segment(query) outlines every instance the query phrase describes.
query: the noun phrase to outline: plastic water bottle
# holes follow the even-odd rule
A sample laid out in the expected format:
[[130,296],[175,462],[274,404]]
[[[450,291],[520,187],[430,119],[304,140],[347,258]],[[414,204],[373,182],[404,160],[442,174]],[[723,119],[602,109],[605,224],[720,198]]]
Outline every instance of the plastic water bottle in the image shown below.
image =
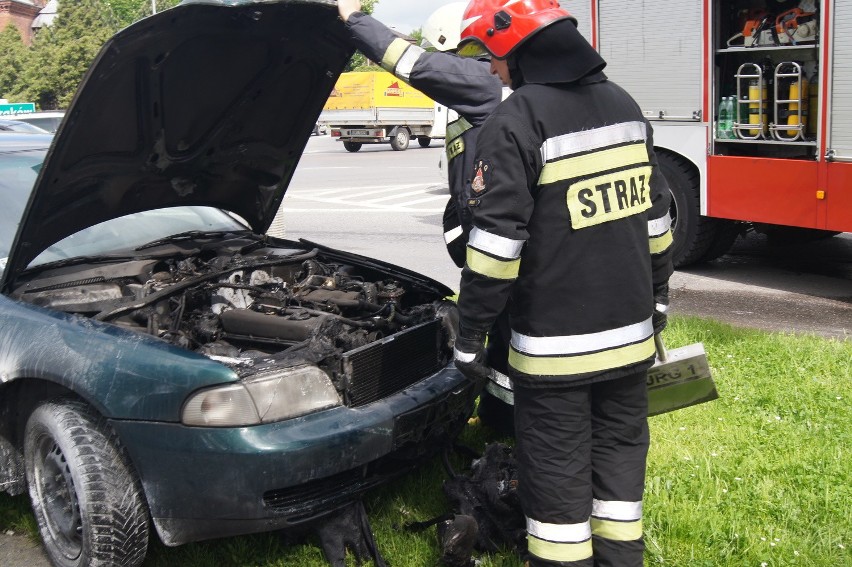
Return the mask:
[[736,107],[734,101],[735,96],[730,96],[726,98],[726,102],[727,120],[725,124],[725,128],[726,138],[731,139],[735,138],[733,130],[733,124],[736,119],[735,111]]
[[719,139],[728,139],[731,126],[732,123],[729,114],[728,97],[723,97],[720,101],[718,109],[717,128],[716,137]]

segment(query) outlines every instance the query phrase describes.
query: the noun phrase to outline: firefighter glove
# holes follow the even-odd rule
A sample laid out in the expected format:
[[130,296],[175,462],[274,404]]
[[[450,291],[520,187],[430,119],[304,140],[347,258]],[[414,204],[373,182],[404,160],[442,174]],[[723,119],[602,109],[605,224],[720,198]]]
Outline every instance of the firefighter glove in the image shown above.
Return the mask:
[[456,338],[454,354],[456,368],[469,380],[476,385],[477,388],[483,388],[493,371],[485,365],[486,355],[484,347],[484,338],[481,334],[475,333],[465,333],[464,329],[460,328],[459,334]]
[[667,326],[667,314],[669,306],[669,287],[667,282],[654,285],[654,297],[655,307],[652,320],[655,334],[659,334]]

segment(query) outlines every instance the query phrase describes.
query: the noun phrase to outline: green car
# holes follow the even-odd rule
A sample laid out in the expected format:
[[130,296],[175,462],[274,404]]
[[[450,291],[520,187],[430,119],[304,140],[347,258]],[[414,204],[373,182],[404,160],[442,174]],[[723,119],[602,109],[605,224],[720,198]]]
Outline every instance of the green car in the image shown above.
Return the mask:
[[0,436],[0,488],[14,495],[28,491],[47,554],[56,566],[141,565],[150,537],[167,545],[290,527],[319,518],[361,497],[363,492],[413,469],[455,439],[473,410],[474,390],[452,364],[455,312],[450,289],[427,277],[379,261],[305,242],[266,236],[325,100],[352,52],[334,2],[300,0],[188,2],[124,28],[101,49],[55,136],[6,134],[0,138]]

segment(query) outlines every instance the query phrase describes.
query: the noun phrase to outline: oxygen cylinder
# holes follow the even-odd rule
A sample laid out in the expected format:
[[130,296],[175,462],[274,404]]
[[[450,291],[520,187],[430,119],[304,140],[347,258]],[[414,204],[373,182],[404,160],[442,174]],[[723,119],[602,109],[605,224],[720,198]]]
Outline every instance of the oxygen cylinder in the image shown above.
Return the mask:
[[[807,83],[803,80],[804,84],[800,86],[799,81],[793,81],[790,85],[789,89],[788,100],[795,101],[789,103],[788,107],[787,124],[791,126],[804,125],[806,122],[805,107],[802,103],[802,112],[801,123],[799,119],[799,112],[801,97],[807,90]],[[795,138],[800,130],[787,130],[787,135]]]
[[749,130],[749,136],[757,136],[761,131],[765,132],[768,122],[768,118],[766,113],[767,89],[764,84],[761,91],[760,85],[758,79],[754,79],[750,81],[748,89],[749,107],[749,124],[760,124],[762,115],[762,127],[760,130],[756,129]]

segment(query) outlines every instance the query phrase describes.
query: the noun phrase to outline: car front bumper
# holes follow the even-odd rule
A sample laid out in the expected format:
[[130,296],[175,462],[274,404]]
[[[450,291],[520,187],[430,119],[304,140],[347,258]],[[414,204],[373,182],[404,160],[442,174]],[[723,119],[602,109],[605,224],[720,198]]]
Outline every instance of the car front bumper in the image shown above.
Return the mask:
[[390,480],[429,458],[459,433],[473,409],[473,392],[469,383],[452,365],[392,396],[359,408],[340,407],[277,423],[241,428],[194,428],[179,424],[116,420],[112,423],[141,477],[153,522],[164,544],[172,546],[200,540],[286,528],[314,519],[358,498],[365,491]]

